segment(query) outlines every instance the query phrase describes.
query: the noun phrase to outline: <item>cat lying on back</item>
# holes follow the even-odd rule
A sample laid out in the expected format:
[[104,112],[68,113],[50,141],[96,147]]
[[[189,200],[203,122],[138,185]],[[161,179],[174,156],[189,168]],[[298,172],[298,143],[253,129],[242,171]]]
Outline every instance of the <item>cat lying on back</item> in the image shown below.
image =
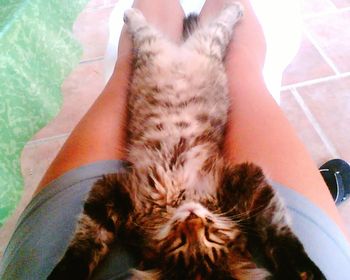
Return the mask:
[[[128,159],[131,165],[124,173],[106,175],[94,185],[87,199],[75,233],[65,254],[47,279],[87,279],[109,250],[110,245],[117,239],[128,236],[132,246],[139,252],[141,261],[136,269],[132,271],[132,279],[217,279],[324,279],[322,274],[305,252],[302,245],[288,226],[284,208],[273,190],[266,180],[260,168],[252,164],[232,166],[223,159],[221,150],[229,106],[227,82],[223,61],[227,46],[230,41],[234,25],[242,17],[242,6],[234,2],[228,5],[213,22],[206,26],[195,28],[196,18],[191,16],[185,25],[186,40],[179,46],[171,42],[147,23],[140,11],[133,9],[126,11],[124,20],[132,36],[135,51],[134,66],[129,98]],[[254,259],[252,247],[258,248],[265,259],[263,267],[258,267]]]

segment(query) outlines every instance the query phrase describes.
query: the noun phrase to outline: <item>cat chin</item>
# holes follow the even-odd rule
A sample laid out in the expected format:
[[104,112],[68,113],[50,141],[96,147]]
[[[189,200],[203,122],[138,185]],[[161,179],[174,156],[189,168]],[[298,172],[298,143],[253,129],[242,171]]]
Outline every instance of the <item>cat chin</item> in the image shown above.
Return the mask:
[[155,280],[160,279],[160,272],[157,270],[153,270],[143,271],[135,269],[131,269],[130,272],[131,273],[131,277],[127,279],[134,280]]
[[253,280],[251,279],[258,280],[263,280],[270,279],[271,274],[266,270],[262,268],[255,268],[253,269],[243,269],[241,270],[237,273],[235,275],[236,278],[242,280]]

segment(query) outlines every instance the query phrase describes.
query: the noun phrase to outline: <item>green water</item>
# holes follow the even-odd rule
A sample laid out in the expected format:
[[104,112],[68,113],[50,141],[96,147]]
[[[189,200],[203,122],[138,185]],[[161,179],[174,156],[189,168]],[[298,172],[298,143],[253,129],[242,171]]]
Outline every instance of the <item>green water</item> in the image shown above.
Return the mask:
[[28,0],[24,1],[14,0],[0,0],[0,226],[15,208],[21,196],[23,189],[23,180],[20,169],[20,155],[24,146],[38,130],[45,126],[59,111],[62,101],[60,87],[64,79],[78,63],[82,53],[80,45],[73,38],[71,32],[73,22],[88,0]]

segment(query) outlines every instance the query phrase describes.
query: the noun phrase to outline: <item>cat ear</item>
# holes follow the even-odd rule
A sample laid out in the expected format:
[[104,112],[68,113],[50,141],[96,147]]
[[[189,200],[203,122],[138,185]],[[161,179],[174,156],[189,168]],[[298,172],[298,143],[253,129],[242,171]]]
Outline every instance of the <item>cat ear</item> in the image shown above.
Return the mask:
[[160,271],[155,269],[154,270],[140,271],[142,270],[133,269],[129,272],[133,275],[129,278],[132,280],[157,280],[161,279],[161,273]]
[[118,223],[121,221],[115,221],[116,217],[121,218],[126,218],[134,210],[134,205],[130,195],[130,187],[132,180],[132,175],[130,171],[125,171],[125,172],[114,174],[109,174],[104,176],[94,184],[84,205],[84,213],[97,220],[108,217],[114,221],[114,223]]
[[[271,266],[271,271],[276,279],[285,279],[286,276],[290,276],[290,279],[324,279],[322,273],[305,252],[302,244],[294,234],[289,226],[289,221],[282,202],[272,187],[266,180],[261,168],[253,164],[242,164],[231,167],[227,167],[223,172],[222,187],[219,193],[219,202],[223,212],[227,212],[234,217],[235,213],[240,220],[249,224],[249,231],[255,236],[264,249],[264,254]],[[248,278],[246,279],[255,279],[254,277]]]
[[114,241],[118,234],[118,229],[125,224],[133,209],[133,204],[128,191],[128,186],[130,182],[129,172],[127,172],[105,176],[94,184],[84,204],[84,210],[80,218],[74,235],[62,259],[56,266],[47,279],[87,279],[93,270],[108,252],[110,246]]
[[[248,210],[249,206],[254,206],[250,203],[258,202],[254,200],[258,197],[267,201],[258,201],[263,205],[269,202],[274,193],[268,184],[261,168],[255,164],[249,163],[243,163],[245,164],[233,165],[228,165],[223,168],[222,181],[218,194],[219,205],[220,205],[223,211],[231,211],[236,209],[240,212],[244,212],[244,210]],[[265,195],[260,196],[262,190]]]
[[224,183],[226,187],[245,186],[255,186],[259,185],[265,181],[265,177],[262,169],[258,166],[252,163],[242,163],[244,164],[232,165],[227,165],[224,170]]

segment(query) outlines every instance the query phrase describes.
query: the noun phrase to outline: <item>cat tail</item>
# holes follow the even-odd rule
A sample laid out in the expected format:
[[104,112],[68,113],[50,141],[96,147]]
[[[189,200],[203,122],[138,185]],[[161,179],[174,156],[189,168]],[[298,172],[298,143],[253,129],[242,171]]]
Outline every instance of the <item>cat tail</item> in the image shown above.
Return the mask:
[[182,34],[184,42],[198,27],[199,25],[199,16],[193,12],[183,19],[183,32]]

